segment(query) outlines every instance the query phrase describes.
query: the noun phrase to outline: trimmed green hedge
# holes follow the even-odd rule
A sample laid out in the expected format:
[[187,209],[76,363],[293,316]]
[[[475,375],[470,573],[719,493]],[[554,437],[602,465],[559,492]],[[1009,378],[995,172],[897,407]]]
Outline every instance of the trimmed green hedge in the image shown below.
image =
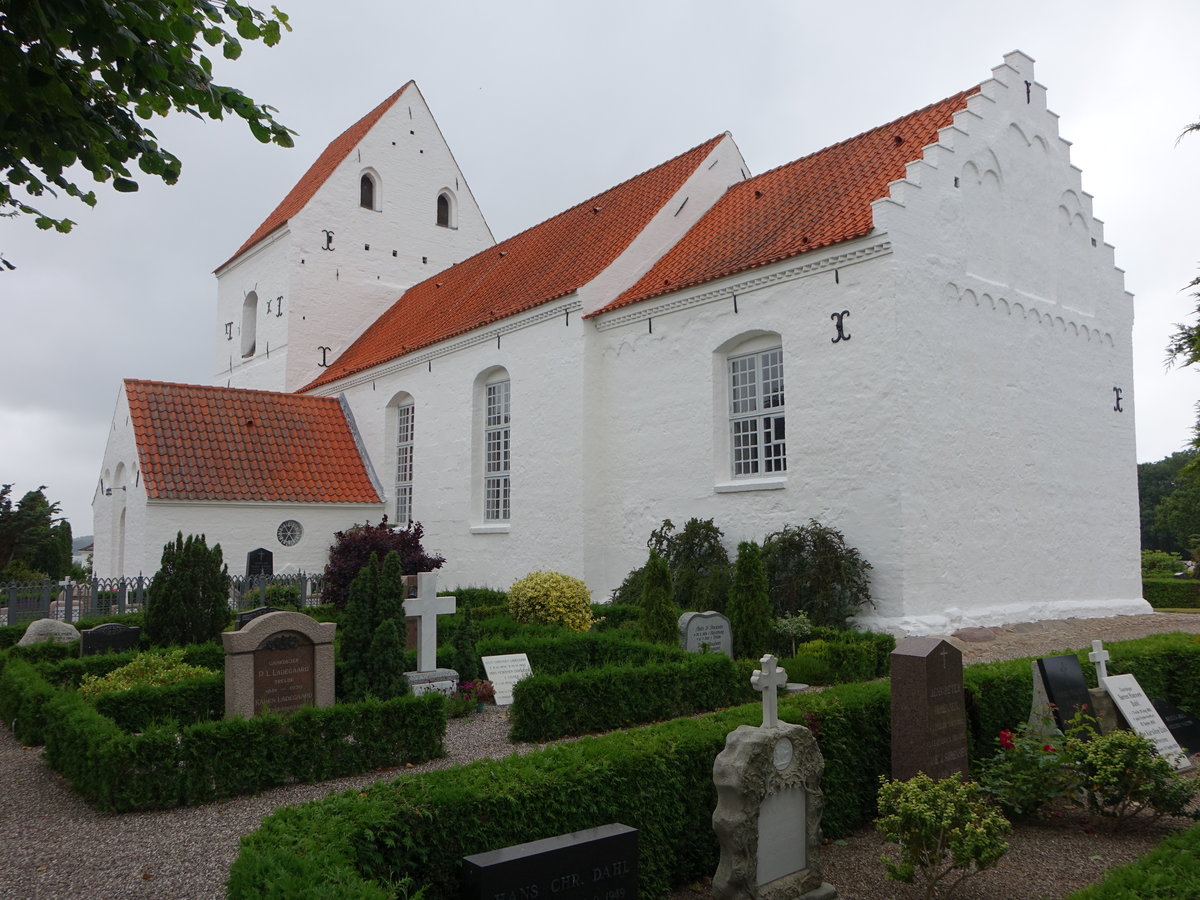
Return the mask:
[[570,671],[580,671],[612,665],[644,665],[652,663],[683,660],[689,655],[679,648],[631,639],[622,633],[612,631],[579,633],[558,629],[554,634],[539,637],[522,633],[518,637],[506,638],[491,636],[481,639],[476,646],[481,656],[527,653],[533,672],[540,674],[557,674]]
[[[760,706],[753,704],[714,713],[548,747],[539,752],[408,778],[276,813],[246,839],[230,873],[229,897],[386,897],[382,883],[408,874],[429,887],[429,900],[457,897],[461,856],[617,821],[640,829],[641,892],[649,897],[714,871],[719,851],[710,824],[715,801],[711,766],[728,733],[740,724],[759,724]],[[878,775],[890,773],[890,685],[882,680],[799,694],[780,702],[780,718],[811,728],[825,758],[823,832],[830,838],[840,837],[874,818]],[[1110,672],[1135,671],[1148,692],[1191,710],[1200,702],[1200,638],[1190,635],[1166,635],[1110,645]],[[993,755],[997,731],[1025,720],[1030,706],[1030,659],[966,667],[971,758]]]
[[[228,884],[230,897],[387,897],[379,883],[408,875],[427,887],[430,900],[458,898],[461,856],[613,822],[639,828],[641,895],[649,897],[713,871],[720,851],[710,821],[716,800],[711,767],[729,732],[741,724],[760,724],[761,706],[755,703],[713,714],[552,746],[528,756],[491,760],[407,778],[276,812],[243,841]],[[856,734],[866,720],[887,726],[888,691],[885,683],[845,686],[781,701],[781,719],[807,723],[848,756],[843,762],[827,757],[823,788],[826,798],[825,834],[835,837],[846,832],[846,823],[873,814],[876,778],[890,764],[887,737],[863,740]],[[839,816],[829,810],[832,799],[851,813]]]
[[551,675],[534,673],[515,684],[511,716],[511,741],[547,741],[558,737],[611,730],[713,710],[750,700],[754,693],[747,678],[739,679],[739,668],[724,654],[695,654],[683,660],[639,666],[611,666]]
[[1200,897],[1200,824],[1167,838],[1148,854],[1135,862],[1109,870],[1101,882],[1070,895],[1069,900],[1175,900]]
[[1154,608],[1200,608],[1200,579],[1188,578],[1143,578],[1143,598]]

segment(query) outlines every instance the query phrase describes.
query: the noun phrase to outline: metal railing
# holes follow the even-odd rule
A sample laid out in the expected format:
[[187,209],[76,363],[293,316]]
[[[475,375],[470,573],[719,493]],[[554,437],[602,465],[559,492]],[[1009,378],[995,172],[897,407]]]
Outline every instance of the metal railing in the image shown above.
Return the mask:
[[[83,581],[0,582],[0,624],[13,625],[41,618],[51,618],[73,623],[85,618],[141,611],[145,608],[152,577],[139,575],[131,577],[93,578]],[[265,605],[307,607],[319,605],[322,577],[318,574],[298,573],[287,575],[230,576],[229,605],[233,612]]]

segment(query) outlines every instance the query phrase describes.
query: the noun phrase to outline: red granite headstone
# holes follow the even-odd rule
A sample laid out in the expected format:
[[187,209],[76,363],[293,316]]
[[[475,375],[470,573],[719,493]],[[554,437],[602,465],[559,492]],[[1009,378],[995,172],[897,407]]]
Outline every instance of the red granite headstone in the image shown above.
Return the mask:
[[966,717],[961,652],[945,640],[929,637],[910,637],[901,641],[891,655],[892,777],[906,780],[921,771],[936,780],[960,772],[966,774],[968,769]]

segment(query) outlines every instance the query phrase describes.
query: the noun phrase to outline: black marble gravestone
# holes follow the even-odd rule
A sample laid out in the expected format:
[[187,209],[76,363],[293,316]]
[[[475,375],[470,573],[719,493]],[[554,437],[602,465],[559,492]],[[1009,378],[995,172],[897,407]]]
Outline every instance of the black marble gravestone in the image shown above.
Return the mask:
[[84,656],[114,652],[122,652],[137,648],[139,640],[140,628],[127,626],[117,623],[106,623],[80,632],[80,656]]
[[1151,702],[1166,726],[1179,745],[1189,756],[1200,753],[1200,724],[1190,714],[1165,701],[1152,698]]
[[251,551],[247,554],[246,575],[248,579],[258,576],[273,576],[273,552],[261,547]]
[[472,900],[493,900],[497,898],[553,898],[559,900],[590,900],[595,897],[634,900],[638,897],[638,867],[637,830],[621,824],[611,824],[469,856],[463,859],[463,897]]
[[1081,708],[1086,714],[1094,716],[1087,684],[1078,658],[1074,654],[1037,659],[1037,667],[1050,704],[1056,726],[1065,732],[1074,716]]
[[270,606],[262,606],[254,609],[238,612],[235,617],[235,630],[240,630],[249,622],[267,613],[281,611],[277,608]]

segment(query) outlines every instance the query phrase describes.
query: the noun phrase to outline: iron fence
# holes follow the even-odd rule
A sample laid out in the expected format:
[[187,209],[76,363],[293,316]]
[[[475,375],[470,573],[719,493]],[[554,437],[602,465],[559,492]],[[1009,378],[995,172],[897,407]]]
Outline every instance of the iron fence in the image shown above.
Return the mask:
[[[149,575],[128,577],[94,578],[78,582],[68,581],[9,582],[0,584],[0,623],[11,625],[42,618],[52,618],[72,623],[84,618],[141,611],[145,608],[152,579]],[[296,573],[287,575],[230,576],[229,585],[229,606],[233,612],[265,605],[307,607],[320,604],[322,576],[318,574]]]

